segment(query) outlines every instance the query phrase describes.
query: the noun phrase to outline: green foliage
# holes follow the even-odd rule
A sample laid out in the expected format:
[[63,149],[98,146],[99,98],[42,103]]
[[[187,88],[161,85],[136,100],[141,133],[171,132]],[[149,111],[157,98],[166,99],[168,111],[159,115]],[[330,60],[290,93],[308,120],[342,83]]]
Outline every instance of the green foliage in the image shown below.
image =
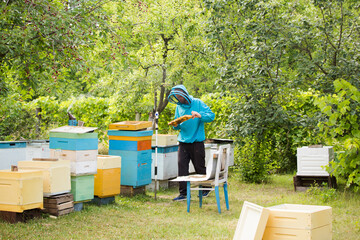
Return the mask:
[[[107,40],[108,46],[119,43],[118,38],[107,39],[105,33],[110,31],[106,13],[102,7],[103,2],[78,0],[70,2],[61,0],[50,1],[44,0],[7,0],[0,5],[1,16],[0,21],[0,30],[2,34],[0,41],[0,95],[15,92],[21,93],[21,99],[31,99],[41,96],[50,95],[65,99],[75,92],[87,91],[94,78],[90,79],[90,70],[99,65],[97,57],[95,64],[91,57],[96,45],[103,40]],[[115,60],[114,52],[109,48],[103,49],[101,58],[107,60]]]
[[360,149],[360,128],[358,120],[358,116],[360,115],[360,93],[358,89],[348,82],[342,79],[334,81],[334,85],[336,94],[320,97],[314,102],[327,117],[327,121],[320,123],[320,127],[329,144],[334,144],[336,150],[339,151],[337,159],[330,164],[333,169],[333,174],[338,177],[341,176],[347,178],[347,187],[354,186],[356,191],[359,190],[360,182],[360,158],[358,153]]
[[328,188],[327,184],[325,183],[322,184],[322,186],[318,186],[320,185],[316,183],[314,184],[312,184],[310,188],[306,191],[307,195],[314,197],[320,198],[322,201],[322,202],[326,203],[330,201],[333,201],[337,199],[337,193],[336,189],[332,188]]

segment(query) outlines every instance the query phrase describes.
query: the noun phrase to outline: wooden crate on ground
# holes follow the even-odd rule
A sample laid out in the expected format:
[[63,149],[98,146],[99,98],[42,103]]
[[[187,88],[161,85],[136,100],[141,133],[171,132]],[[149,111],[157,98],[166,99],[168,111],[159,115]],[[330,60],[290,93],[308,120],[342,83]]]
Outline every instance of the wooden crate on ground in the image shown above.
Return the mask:
[[329,188],[337,188],[337,184],[336,179],[334,176],[301,176],[297,175],[293,177],[294,186],[294,190],[297,191],[305,191],[312,186],[315,186],[322,187],[325,182]]
[[132,186],[129,186],[121,185],[120,195],[128,196],[132,196],[130,197],[140,194],[145,194],[145,186],[137,187],[136,188]]
[[73,212],[74,210],[73,194],[68,193],[66,194],[62,194],[44,198],[44,212],[48,213],[55,216],[59,216],[67,214]]

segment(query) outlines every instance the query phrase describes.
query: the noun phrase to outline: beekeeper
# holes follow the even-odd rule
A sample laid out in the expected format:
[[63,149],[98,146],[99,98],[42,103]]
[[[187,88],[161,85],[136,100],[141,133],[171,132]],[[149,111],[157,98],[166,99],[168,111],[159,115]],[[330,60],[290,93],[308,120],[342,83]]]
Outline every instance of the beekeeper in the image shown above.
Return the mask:
[[[168,99],[170,103],[177,104],[175,112],[175,119],[185,115],[192,115],[192,119],[186,121],[179,124],[174,124],[173,127],[176,130],[180,130],[178,137],[179,144],[178,155],[178,176],[185,176],[189,175],[189,164],[191,160],[197,174],[206,174],[205,157],[205,145],[204,147],[205,133],[204,124],[213,121],[215,117],[215,115],[207,105],[201,100],[190,95],[184,85],[177,85],[171,89]],[[179,201],[186,200],[187,191],[186,182],[179,182],[179,196],[173,199],[175,201]],[[203,197],[207,197],[210,191],[203,191]]]

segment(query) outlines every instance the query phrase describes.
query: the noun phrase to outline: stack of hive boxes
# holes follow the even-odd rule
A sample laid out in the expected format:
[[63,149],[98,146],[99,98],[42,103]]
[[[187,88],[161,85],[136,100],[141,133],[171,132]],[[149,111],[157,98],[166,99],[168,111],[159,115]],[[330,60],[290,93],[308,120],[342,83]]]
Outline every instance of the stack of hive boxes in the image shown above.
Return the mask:
[[102,155],[98,155],[97,160],[97,174],[95,176],[94,195],[100,198],[106,198],[115,196],[120,194],[121,180],[121,157],[119,156]]
[[153,132],[152,130],[145,130],[152,125],[152,122],[144,121],[124,121],[126,122],[121,122],[110,124],[108,133],[109,137],[109,155],[121,156],[121,186],[141,187],[151,183],[151,139]]
[[62,215],[69,213],[73,211],[73,203],[72,201],[64,203],[60,205],[49,204],[49,198],[53,198],[54,196],[67,195],[71,191],[70,170],[70,161],[66,160],[62,160],[46,158],[33,158],[33,161],[19,161],[18,166],[20,170],[37,170],[42,171],[43,175],[43,187],[44,205],[45,211],[57,216]]
[[[157,180],[168,180],[177,177],[178,173],[178,164],[177,166],[178,159],[178,150],[177,137],[176,135],[158,134],[157,137]],[[154,168],[155,170],[156,148],[156,137],[157,136],[153,135],[152,142],[152,179],[155,179]]]
[[0,170],[0,217],[11,222],[16,222],[19,217],[24,217],[23,213],[27,211],[31,211],[34,209],[40,210],[43,206],[43,175],[42,171],[34,170],[19,170],[15,171],[9,170]]
[[71,164],[71,191],[75,203],[92,200],[94,196],[94,176],[97,172],[98,135],[93,131],[97,128],[88,127],[64,126],[50,131],[50,157],[62,160],[69,160]]

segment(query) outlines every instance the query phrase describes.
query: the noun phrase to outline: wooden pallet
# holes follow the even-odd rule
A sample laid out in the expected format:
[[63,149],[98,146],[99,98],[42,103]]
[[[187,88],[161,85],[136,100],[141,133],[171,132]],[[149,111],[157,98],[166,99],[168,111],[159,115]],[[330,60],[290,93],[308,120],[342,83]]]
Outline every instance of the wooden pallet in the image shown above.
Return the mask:
[[5,221],[10,223],[25,222],[32,219],[41,217],[41,209],[32,209],[28,210],[24,210],[22,213],[5,211],[0,211],[0,218]]
[[294,185],[294,190],[297,191],[305,191],[309,188],[313,186],[317,186],[322,187],[324,182],[325,183],[326,183],[329,188],[337,188],[337,184],[336,179],[334,176],[303,176],[297,175],[293,177]]
[[136,188],[132,186],[121,185],[120,191],[120,195],[127,196],[134,196],[140,194],[145,194],[145,186],[136,187]]
[[44,198],[44,212],[48,213],[55,216],[59,216],[67,214],[73,212],[74,210],[73,194],[69,193],[65,193],[67,194],[62,194]]
[[103,205],[105,205],[110,204],[115,202],[115,196],[113,196],[102,198],[95,196],[94,197],[91,201],[91,203],[94,203],[98,205],[98,206]]

